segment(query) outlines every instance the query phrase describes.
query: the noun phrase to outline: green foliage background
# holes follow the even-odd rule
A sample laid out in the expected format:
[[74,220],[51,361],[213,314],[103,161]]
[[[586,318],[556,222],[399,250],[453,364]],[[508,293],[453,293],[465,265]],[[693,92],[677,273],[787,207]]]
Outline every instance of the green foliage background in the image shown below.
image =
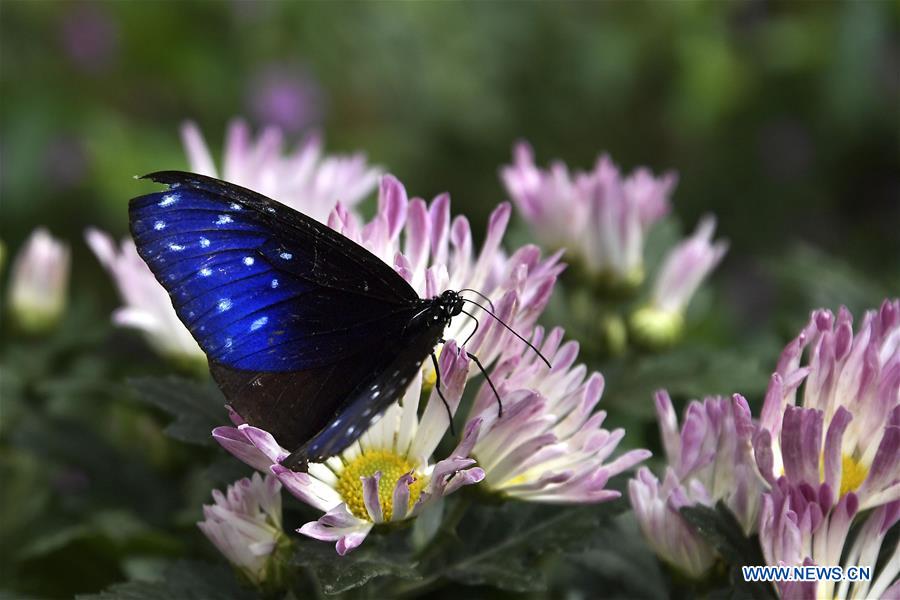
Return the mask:
[[[674,222],[686,230],[711,211],[732,248],[709,289],[697,299],[686,345],[671,354],[602,361],[588,350],[585,359],[608,375],[605,403],[614,423],[628,426],[627,444],[659,450],[649,393],[667,385],[680,401],[710,393],[742,392],[757,403],[779,350],[815,306],[869,308],[900,289],[900,146],[900,10],[897,3],[688,2],[479,3],[397,2],[7,2],[0,4],[0,235],[10,252],[40,223],[71,243],[74,255],[71,307],[63,325],[49,339],[21,337],[4,317],[0,353],[1,587],[9,597],[86,594],[126,580],[138,581],[108,594],[138,598],[178,594],[182,579],[197,578],[201,595],[228,594],[216,553],[193,526],[210,491],[242,475],[243,470],[212,447],[172,441],[162,432],[176,415],[175,438],[202,442],[206,405],[172,406],[172,397],[127,384],[128,378],[168,373],[137,336],[108,326],[108,315],[118,303],[112,286],[81,239],[87,225],[125,234],[127,199],[146,190],[131,176],[159,169],[187,167],[177,130],[185,119],[197,120],[218,157],[227,120],[250,113],[254,77],[270,64],[310,75],[323,90],[322,128],[330,151],[363,150],[422,197],[450,190],[454,212],[467,214],[479,233],[492,207],[506,198],[496,173],[518,137],[532,141],[541,163],[557,158],[585,168],[604,150],[627,169],[640,165],[679,171]],[[409,563],[383,554],[376,569],[361,553],[352,572],[383,574],[380,592],[429,590],[452,597],[466,583],[469,593],[488,596],[604,589],[609,596],[654,596],[681,589],[648,553],[627,517],[598,518],[588,527],[573,513],[572,528],[542,542],[569,554],[541,556],[544,549],[524,548],[479,565],[450,563],[425,587],[409,586]],[[98,15],[110,26],[108,58],[99,68],[84,69],[65,49],[63,31],[79,10]],[[307,546],[306,564],[328,566],[330,558]],[[566,303],[557,300],[547,322],[565,321]],[[219,399],[201,381],[191,397]],[[286,507],[294,520],[309,516],[300,505]],[[528,231],[518,224],[511,239],[525,241]],[[309,578],[329,578],[327,570],[312,568]],[[155,584],[168,572],[168,592]]]

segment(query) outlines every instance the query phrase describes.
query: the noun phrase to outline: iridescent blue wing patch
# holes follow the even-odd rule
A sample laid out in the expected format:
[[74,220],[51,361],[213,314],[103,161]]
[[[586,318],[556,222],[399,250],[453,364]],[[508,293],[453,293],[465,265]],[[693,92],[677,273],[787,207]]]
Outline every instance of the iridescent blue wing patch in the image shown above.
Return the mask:
[[285,206],[241,188],[199,176],[167,172],[150,175],[150,179],[171,185],[171,190],[135,198],[130,204],[131,228],[140,255],[169,292],[176,311],[211,360],[236,369],[285,373],[322,366],[355,353],[364,339],[381,336],[389,320],[419,299],[407,282],[373,254],[329,228]]

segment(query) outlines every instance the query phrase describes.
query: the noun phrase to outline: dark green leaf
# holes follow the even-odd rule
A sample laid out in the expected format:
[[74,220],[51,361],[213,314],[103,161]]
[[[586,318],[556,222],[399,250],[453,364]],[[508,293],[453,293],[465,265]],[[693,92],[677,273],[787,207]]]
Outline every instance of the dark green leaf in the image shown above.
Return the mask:
[[310,569],[326,594],[336,594],[360,587],[377,577],[390,576],[402,579],[420,579],[416,560],[401,544],[398,536],[382,536],[375,534],[370,536],[361,547],[343,557],[337,555],[333,544],[309,540],[300,540],[295,545],[294,563],[298,566]]
[[598,533],[609,526],[612,516],[626,508],[622,500],[601,505],[570,507],[550,506],[521,502],[508,502],[499,506],[481,505],[474,506],[463,519],[454,537],[448,543],[450,550],[435,557],[423,571],[430,580],[443,577],[469,585],[489,585],[511,591],[541,591],[547,588],[546,573],[540,567],[543,562],[557,556],[562,552],[578,552],[594,547],[599,538]]
[[215,565],[193,561],[180,561],[171,565],[165,572],[164,578],[159,581],[134,581],[115,585],[97,594],[76,596],[82,600],[208,600],[216,598],[226,598],[238,600],[257,598],[257,594],[252,590],[240,585],[231,569],[223,565]]
[[844,304],[855,314],[859,315],[865,310],[878,307],[882,299],[890,294],[889,286],[870,277],[857,267],[810,245],[798,244],[784,255],[768,263],[768,268],[774,275],[779,285],[786,291],[792,306],[797,306],[799,319],[805,318],[811,309],[820,307],[835,310]]
[[769,585],[759,582],[744,582],[741,571],[741,566],[766,564],[761,551],[757,536],[749,537],[744,534],[740,524],[725,504],[720,501],[715,508],[699,505],[684,507],[680,511],[682,515],[731,566],[731,582],[735,590],[758,599],[766,599],[774,598],[772,589]]
[[768,383],[768,374],[758,358],[727,350],[696,346],[686,346],[665,354],[633,356],[609,365],[604,371],[608,381],[603,402],[629,413],[644,417],[655,417],[654,392],[662,387],[674,396],[693,399],[699,399],[709,395],[727,395],[738,393],[751,397],[761,394]]
[[212,445],[211,430],[228,422],[227,413],[224,407],[225,400],[220,391],[210,382],[202,383],[188,379],[171,376],[163,378],[142,378],[130,380],[142,400],[161,409],[173,417],[174,421],[166,427],[165,433],[175,439],[188,443],[203,445]]

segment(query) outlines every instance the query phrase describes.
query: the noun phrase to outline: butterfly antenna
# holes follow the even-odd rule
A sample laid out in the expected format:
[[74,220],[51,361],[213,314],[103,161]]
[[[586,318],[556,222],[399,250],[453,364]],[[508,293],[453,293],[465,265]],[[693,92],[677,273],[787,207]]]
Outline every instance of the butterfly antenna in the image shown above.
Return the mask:
[[470,288],[464,288],[458,291],[459,293],[466,292],[471,292],[479,296],[483,299],[487,301],[492,310],[496,312],[496,308],[488,296],[474,289]]
[[463,298],[463,302],[468,302],[477,306],[493,318],[505,328],[522,341],[531,349],[535,352],[540,359],[546,364],[549,369],[553,367],[546,357],[530,342],[514,330],[501,319],[494,314],[494,313],[473,301]]
[[456,437],[455,427],[454,426],[453,415],[449,405],[441,390],[441,382],[438,361],[436,356],[433,351],[430,356],[435,370],[436,379],[435,380],[435,388],[447,411],[450,427],[451,435]]
[[463,310],[461,312],[465,314],[475,321],[475,327],[474,329],[465,340],[462,346],[465,347],[468,343],[474,336],[478,329],[480,323],[476,317],[467,311]]
[[490,377],[477,356],[469,352],[466,352],[467,356],[475,363],[485,378],[496,397],[499,407],[498,414],[498,418],[502,418],[503,414],[503,405],[499,394]]

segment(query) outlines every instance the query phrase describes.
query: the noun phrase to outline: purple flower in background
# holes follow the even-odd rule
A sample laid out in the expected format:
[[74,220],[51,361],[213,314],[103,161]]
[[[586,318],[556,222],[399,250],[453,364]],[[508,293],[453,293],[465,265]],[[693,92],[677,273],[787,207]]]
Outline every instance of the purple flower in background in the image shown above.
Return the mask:
[[836,317],[828,310],[815,310],[807,326],[784,350],[769,385],[760,420],[761,430],[753,441],[760,472],[772,483],[783,474],[792,485],[804,484],[816,487],[821,483],[831,502],[853,492],[861,510],[900,500],[900,300],[884,300],[880,310],[867,312],[860,327],[854,334],[851,314],[843,307]]
[[702,283],[722,259],[729,245],[724,241],[712,242],[716,219],[707,216],[699,224],[694,234],[670,250],[655,280],[650,301],[631,315],[630,324],[634,337],[642,344],[652,347],[665,347],[675,342],[682,332],[685,312],[691,299]]
[[557,160],[547,169],[540,169],[535,165],[533,149],[526,143],[521,141],[514,147],[513,164],[501,169],[501,177],[510,196],[541,242],[553,248],[563,248],[591,273],[616,286],[629,288],[638,286],[644,279],[643,253],[645,236],[652,225],[670,210],[670,196],[678,178],[671,172],[656,178],[647,168],[640,168],[624,178],[609,156],[601,155],[592,171],[570,174],[565,164]]
[[250,478],[244,478],[229,486],[225,494],[215,489],[212,493],[215,504],[203,506],[204,520],[196,524],[228,560],[251,581],[257,585],[278,577],[278,562],[274,556],[279,547],[287,545],[288,541],[282,530],[281,485],[276,477],[268,475],[264,478],[257,473]]
[[701,577],[714,562],[716,554],[678,512],[683,507],[698,504],[712,506],[721,500],[727,505],[748,534],[755,530],[760,494],[765,484],[755,468],[751,444],[753,429],[750,410],[745,399],[736,393],[732,398],[710,397],[701,402],[692,401],[687,408],[681,430],[670,398],[664,390],[656,393],[656,409],[668,466],[662,483],[645,467],[629,484],[630,496],[637,520],[646,538],[660,557],[692,577]]
[[[213,431],[214,438],[227,450],[252,467],[274,473],[288,491],[301,500],[325,513],[320,519],[303,525],[298,532],[319,540],[335,542],[338,554],[344,555],[360,545],[375,525],[414,518],[428,504],[463,487],[483,480],[484,472],[469,457],[477,424],[468,426],[459,445],[449,457],[434,464],[429,460],[449,425],[444,405],[433,388],[421,418],[418,410],[423,391],[423,378],[419,373],[399,401],[391,406],[361,437],[339,455],[328,459],[323,463],[310,463],[307,473],[296,473],[277,464],[290,453],[280,446],[269,433],[243,423],[237,415],[231,413],[237,427],[219,427]],[[452,412],[456,412],[465,384],[469,365],[467,357],[450,341],[440,356],[443,390]]]
[[157,281],[147,265],[139,256],[133,241],[128,238],[123,239],[119,248],[110,235],[90,227],[85,233],[86,241],[102,265],[109,272],[125,305],[113,312],[112,321],[120,326],[134,328],[142,331],[149,344],[160,354],[177,361],[184,361],[189,364],[206,364],[205,355],[177,315],[166,291]]
[[562,343],[564,330],[557,328],[544,337],[544,329],[537,327],[531,341],[553,365],[550,370],[531,349],[519,343],[515,352],[506,354],[493,370],[491,377],[504,401],[502,418],[500,419],[495,394],[485,382],[475,398],[466,430],[473,429],[476,439],[472,454],[486,473],[484,485],[494,492],[520,500],[553,503],[595,503],[617,498],[621,493],[605,488],[608,480],[649,457],[651,452],[643,449],[631,450],[611,459],[625,432],[621,429],[609,431],[601,427],[606,416],[605,411],[593,412],[602,395],[604,380],[599,373],[588,374],[585,365],[573,366],[578,356],[579,345],[572,341]]
[[55,238],[44,228],[38,228],[33,231],[19,250],[12,265],[8,293],[9,309],[18,326],[27,331],[40,332],[53,327],[59,320],[65,308],[68,295],[68,285],[70,270],[70,250],[68,245]]
[[248,86],[248,104],[252,115],[262,124],[276,126],[289,133],[297,133],[320,122],[323,110],[323,92],[318,83],[307,70],[274,65],[270,65],[253,77]]
[[71,5],[63,17],[60,26],[60,38],[64,51],[75,66],[83,71],[95,74],[109,69],[115,62],[119,47],[119,29],[117,24],[107,11],[104,3],[79,3]]
[[307,137],[293,153],[282,153],[283,137],[281,131],[274,127],[267,127],[254,141],[246,123],[238,119],[230,124],[226,135],[224,156],[221,170],[217,169],[211,154],[197,126],[189,122],[182,127],[182,136],[190,167],[193,172],[226,180],[272,198],[321,221],[325,219],[339,201],[346,207],[355,206],[372,192],[377,184],[381,170],[368,164],[362,152],[349,155],[323,155],[321,141],[318,136]]

